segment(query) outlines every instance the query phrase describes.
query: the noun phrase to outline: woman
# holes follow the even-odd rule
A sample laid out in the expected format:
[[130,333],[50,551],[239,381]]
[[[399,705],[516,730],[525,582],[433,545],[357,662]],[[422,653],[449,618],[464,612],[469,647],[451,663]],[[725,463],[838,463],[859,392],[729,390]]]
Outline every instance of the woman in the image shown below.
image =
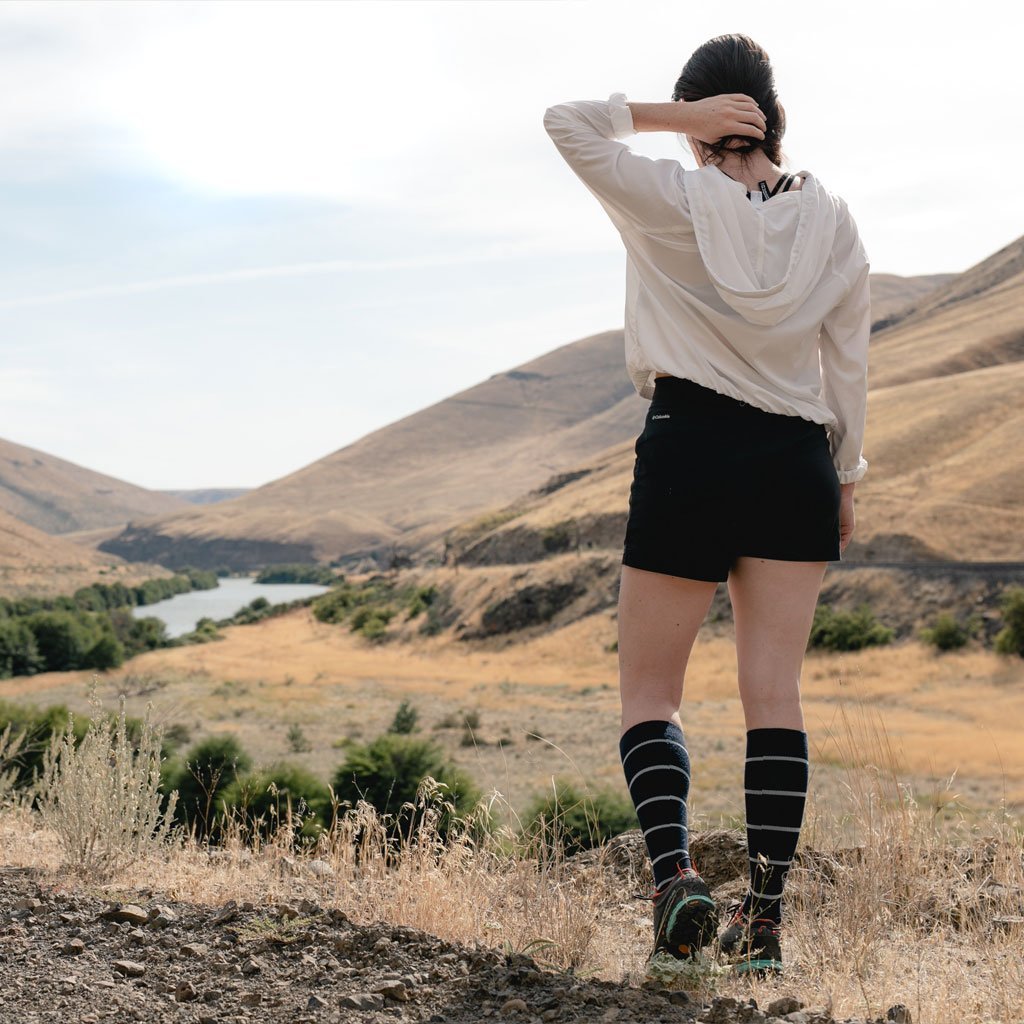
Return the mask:
[[[719,582],[727,582],[735,623],[739,684],[746,726],[745,799],[750,876],[748,891],[716,943],[740,971],[781,972],[781,896],[803,819],[808,777],[808,749],[798,678],[825,569],[845,551],[854,528],[853,490],[869,466],[863,456],[870,322],[869,261],[846,203],[806,169],[790,176],[780,167],[785,119],[766,52],[745,34],[712,38],[693,53],[676,82],[672,102],[628,102],[624,94],[550,106],[543,122],[557,149],[608,214],[626,247],[625,363],[638,395],[652,401],[636,449],[617,606],[622,714],[619,754],[654,871],[654,951],[685,959],[714,938],[719,925],[718,910],[688,853],[687,808],[691,766],[679,714],[687,659]],[[683,133],[699,166],[687,171],[676,160],[647,158],[620,141],[638,131]]]

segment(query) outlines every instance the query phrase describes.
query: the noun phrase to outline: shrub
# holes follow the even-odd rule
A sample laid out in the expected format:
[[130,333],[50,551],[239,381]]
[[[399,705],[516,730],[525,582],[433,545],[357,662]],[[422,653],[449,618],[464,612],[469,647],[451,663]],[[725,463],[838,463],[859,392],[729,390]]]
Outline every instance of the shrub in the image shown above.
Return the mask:
[[1014,585],[1007,588],[1002,595],[1000,603],[1004,626],[996,636],[994,643],[996,652],[1007,654],[1016,654],[1024,657],[1024,587]]
[[807,646],[840,651],[856,650],[872,645],[881,645],[890,643],[894,635],[894,631],[878,622],[867,604],[863,603],[852,611],[835,611],[828,605],[820,605],[816,608]]
[[130,741],[122,694],[116,720],[102,713],[93,682],[89,701],[97,712],[83,737],[78,742],[71,713],[64,733],[45,754],[43,775],[39,785],[39,804],[42,822],[56,833],[64,854],[65,863],[79,872],[104,877],[134,861],[146,853],[162,849],[175,835],[171,825],[175,811],[176,793],[171,793],[165,810],[160,784],[160,731],[151,724],[151,704],[147,708],[137,747]]
[[582,792],[566,781],[558,780],[552,792],[534,799],[524,816],[525,833],[535,839],[542,838],[561,846],[568,855],[600,845],[616,835],[637,827],[636,813],[632,804],[626,797],[610,791]]
[[425,587],[417,587],[413,589],[409,599],[408,609],[406,619],[411,619],[428,609],[438,595],[438,591],[435,585],[429,585]]
[[418,730],[419,711],[407,700],[403,700],[399,706],[389,727],[388,732],[395,734],[410,734]]
[[354,807],[359,800],[365,800],[379,812],[394,815],[395,827],[403,831],[410,821],[409,809],[402,805],[414,803],[419,784],[428,776],[448,787],[447,797],[455,807],[455,815],[445,813],[438,827],[444,834],[451,826],[453,817],[465,815],[481,797],[470,778],[445,757],[443,749],[433,741],[406,735],[387,733],[366,745],[354,745],[349,749],[345,762],[335,771],[333,789],[337,799]]
[[312,745],[306,736],[301,726],[297,723],[293,723],[288,727],[287,739],[290,751],[294,753],[302,753],[312,751]]
[[921,629],[920,634],[923,641],[933,645],[941,651],[957,649],[966,645],[970,636],[968,629],[959,623],[950,612],[942,612],[936,618],[932,626]]
[[45,658],[39,650],[35,635],[24,620],[19,618],[0,619],[0,678],[33,674],[45,670]]
[[[69,709],[64,705],[53,705],[43,709],[27,707],[7,702],[0,702],[0,728],[10,727],[13,732],[24,732],[24,740],[13,765],[17,770],[13,785],[18,788],[31,788],[42,773],[46,753],[52,745],[54,739],[64,731],[69,719]],[[75,741],[80,741],[87,731],[88,719],[74,719]]]
[[264,769],[249,772],[236,778],[223,792],[222,799],[228,814],[234,814],[246,833],[268,838],[276,833],[280,826],[290,824],[295,834],[312,838],[321,830],[329,814],[330,796],[327,786],[305,768],[286,762],[278,762]]
[[241,774],[248,772],[252,766],[252,761],[234,736],[225,735],[208,738],[193,746],[181,765],[169,765],[165,771],[165,790],[177,789],[178,794],[177,813],[178,821],[195,830],[198,837],[216,837],[218,831],[215,826],[217,817],[220,812],[220,798],[224,790]]

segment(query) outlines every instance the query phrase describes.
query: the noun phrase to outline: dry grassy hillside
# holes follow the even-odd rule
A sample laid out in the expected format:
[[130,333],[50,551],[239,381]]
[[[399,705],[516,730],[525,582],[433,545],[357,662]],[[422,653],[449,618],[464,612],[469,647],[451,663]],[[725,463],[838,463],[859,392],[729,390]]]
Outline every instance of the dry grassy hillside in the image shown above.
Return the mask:
[[167,514],[188,505],[187,501],[167,493],[149,490],[89,469],[33,448],[0,439],[0,511],[4,511],[39,530],[53,534],[117,525],[136,517]]
[[[571,470],[641,429],[646,404],[637,398],[624,371],[621,330],[581,339],[457,394],[376,431],[314,463],[233,500],[133,523],[116,537],[93,538],[100,548],[128,557],[161,560],[169,564],[215,565],[226,562],[240,568],[253,568],[268,561],[345,559],[347,564],[387,562],[395,545],[407,552],[438,545],[443,534],[493,502],[507,502],[559,472]],[[879,310],[884,316],[911,303],[951,275],[912,278],[878,275]]]
[[878,273],[870,275],[872,325],[876,329],[880,329],[890,321],[910,311],[924,296],[933,292],[959,275],[948,273],[904,277],[894,274]]
[[5,512],[0,511],[0,595],[11,598],[25,596],[49,596],[56,593],[71,594],[78,588],[95,582],[137,584],[146,579],[172,575],[164,566],[142,563],[128,563],[116,556],[99,552],[72,542],[62,537],[51,536],[24,523]]
[[228,561],[246,567],[279,560],[328,559],[378,550],[384,553],[394,539],[434,534],[497,497],[508,500],[557,471],[568,468],[634,431],[644,414],[623,368],[622,331],[610,331],[569,344],[397,421],[296,472],[233,500],[135,524],[101,547],[122,555],[206,565]]

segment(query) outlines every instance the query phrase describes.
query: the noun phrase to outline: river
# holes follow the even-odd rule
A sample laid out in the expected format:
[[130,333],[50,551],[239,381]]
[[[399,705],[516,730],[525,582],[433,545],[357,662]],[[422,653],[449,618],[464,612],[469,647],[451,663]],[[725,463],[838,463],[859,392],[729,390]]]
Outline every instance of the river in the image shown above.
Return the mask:
[[168,637],[177,637],[192,631],[200,618],[207,617],[217,620],[231,616],[258,597],[264,597],[272,604],[286,603],[301,598],[322,594],[331,588],[322,585],[301,583],[256,583],[253,577],[219,577],[219,587],[213,589],[188,591],[152,604],[133,607],[132,612],[135,618],[157,617],[166,623]]

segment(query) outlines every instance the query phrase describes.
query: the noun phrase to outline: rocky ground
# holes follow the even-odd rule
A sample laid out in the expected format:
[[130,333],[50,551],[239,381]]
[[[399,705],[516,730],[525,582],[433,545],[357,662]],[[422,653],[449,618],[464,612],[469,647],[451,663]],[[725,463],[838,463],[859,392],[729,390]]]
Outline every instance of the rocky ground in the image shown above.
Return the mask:
[[[466,1024],[489,1018],[519,1022],[705,1022],[723,1024],[784,1020],[793,1024],[829,1024],[833,1018],[823,1009],[805,1008],[779,984],[778,996],[762,1008],[749,1001],[716,997],[706,1002],[687,992],[650,983],[637,988],[545,969],[526,956],[450,943],[413,929],[385,924],[355,925],[341,912],[304,899],[295,905],[229,902],[220,907],[190,905],[148,889],[127,894],[118,902],[47,882],[31,869],[0,868],[0,1020],[20,1023],[113,1021],[182,1022],[205,1024],[228,1022],[443,1022]],[[909,1016],[901,1006],[891,1009],[888,1020],[908,1024]]]

